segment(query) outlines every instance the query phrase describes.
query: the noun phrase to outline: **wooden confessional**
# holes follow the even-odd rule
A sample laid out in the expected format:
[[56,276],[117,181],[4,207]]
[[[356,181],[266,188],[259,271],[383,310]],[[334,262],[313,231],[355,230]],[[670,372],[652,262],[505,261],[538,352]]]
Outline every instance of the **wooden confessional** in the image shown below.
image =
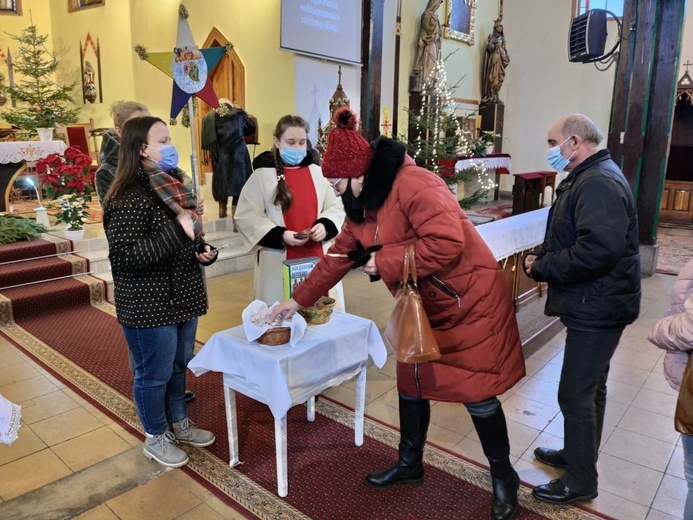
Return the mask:
[[688,226],[693,224],[693,82],[687,70],[677,84],[677,91],[670,147],[666,175],[660,208],[660,222]]

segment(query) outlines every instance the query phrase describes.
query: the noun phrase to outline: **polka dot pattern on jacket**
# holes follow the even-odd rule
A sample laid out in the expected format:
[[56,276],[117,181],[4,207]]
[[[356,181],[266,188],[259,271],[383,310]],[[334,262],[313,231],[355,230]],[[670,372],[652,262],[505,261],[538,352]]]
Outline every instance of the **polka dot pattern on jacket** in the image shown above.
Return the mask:
[[195,256],[194,242],[188,238],[170,210],[161,203],[149,185],[147,174],[140,170],[136,184],[114,199],[109,199],[104,209],[104,225],[109,247],[109,255],[114,281],[116,310],[119,324],[130,327],[153,327],[174,324],[206,314],[208,306],[203,267]]

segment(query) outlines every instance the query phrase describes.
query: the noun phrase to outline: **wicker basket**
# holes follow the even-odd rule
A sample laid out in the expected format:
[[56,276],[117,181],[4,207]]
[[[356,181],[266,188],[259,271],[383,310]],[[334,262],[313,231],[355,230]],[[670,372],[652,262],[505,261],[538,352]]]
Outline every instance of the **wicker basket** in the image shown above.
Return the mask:
[[321,297],[313,306],[307,307],[301,307],[298,311],[304,318],[308,324],[323,324],[328,322],[333,311],[336,302],[333,298],[327,297]]
[[267,345],[280,345],[290,342],[291,330],[289,327],[275,327],[269,329],[256,340],[260,343]]

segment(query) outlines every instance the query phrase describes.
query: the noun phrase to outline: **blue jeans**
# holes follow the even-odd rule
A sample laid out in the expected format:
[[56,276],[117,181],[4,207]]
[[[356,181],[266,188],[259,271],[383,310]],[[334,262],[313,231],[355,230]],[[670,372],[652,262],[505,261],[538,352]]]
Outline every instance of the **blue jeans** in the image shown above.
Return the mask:
[[149,328],[139,328],[123,327],[128,347],[135,365],[134,390],[134,398],[140,420],[146,433],[159,436],[168,430],[168,423],[182,421],[187,415],[185,401],[186,367],[192,357],[198,318],[194,319],[176,324]]
[[681,437],[682,442],[684,459],[684,473],[688,489],[683,518],[686,519],[693,519],[693,435],[682,434]]
[[501,404],[497,397],[493,397],[484,401],[476,403],[464,403],[464,405],[472,417],[487,418],[498,412],[501,408]]
[[602,434],[607,393],[607,381],[611,358],[619,342],[623,330],[585,331],[568,327],[567,331],[563,363],[558,392],[558,402],[564,418],[564,456],[567,463],[567,470],[561,479],[564,484],[575,491],[586,494],[598,490],[597,458]]

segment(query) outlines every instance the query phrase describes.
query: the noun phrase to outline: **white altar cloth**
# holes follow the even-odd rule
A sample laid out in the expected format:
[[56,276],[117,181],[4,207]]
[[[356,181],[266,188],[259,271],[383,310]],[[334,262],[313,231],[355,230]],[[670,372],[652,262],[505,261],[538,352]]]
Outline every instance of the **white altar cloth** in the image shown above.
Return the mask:
[[491,250],[496,260],[500,261],[514,254],[542,244],[544,240],[549,209],[548,207],[479,225],[475,227]]
[[55,141],[16,141],[0,142],[0,164],[17,163],[25,161],[30,162],[35,162],[53,153],[62,153],[67,147],[64,141],[57,140]]
[[476,165],[482,164],[486,169],[495,170],[502,168],[509,170],[511,169],[511,157],[507,154],[492,154],[488,156],[476,156],[460,158],[455,165],[455,170],[464,170]]

